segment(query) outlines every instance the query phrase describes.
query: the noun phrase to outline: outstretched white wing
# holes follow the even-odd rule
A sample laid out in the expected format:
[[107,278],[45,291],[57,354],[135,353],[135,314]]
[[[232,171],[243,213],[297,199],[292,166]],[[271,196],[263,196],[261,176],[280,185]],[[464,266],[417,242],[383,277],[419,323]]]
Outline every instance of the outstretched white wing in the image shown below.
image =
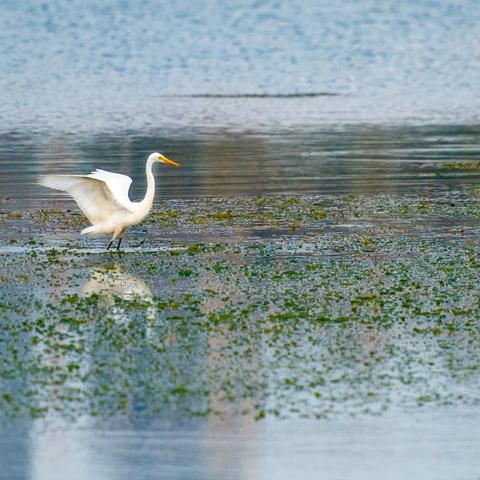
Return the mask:
[[67,192],[74,198],[80,208],[92,225],[96,225],[108,222],[109,219],[113,214],[121,212],[128,213],[131,211],[120,203],[105,181],[91,176],[96,174],[95,172],[88,176],[74,175],[44,175],[39,178],[38,183],[47,187]]
[[106,183],[106,184],[112,193],[117,203],[118,203],[128,210],[131,209],[131,202],[128,195],[130,186],[133,180],[128,176],[103,170],[97,169],[86,177],[100,180]]

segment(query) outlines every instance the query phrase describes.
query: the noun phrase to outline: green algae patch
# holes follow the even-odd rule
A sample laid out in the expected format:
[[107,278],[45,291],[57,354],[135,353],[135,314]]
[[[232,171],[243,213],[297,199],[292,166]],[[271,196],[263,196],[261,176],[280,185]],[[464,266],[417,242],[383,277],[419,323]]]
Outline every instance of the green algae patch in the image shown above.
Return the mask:
[[442,168],[444,169],[451,170],[475,170],[480,168],[480,162],[447,162],[442,164]]
[[72,421],[84,416],[104,418],[121,415],[133,418],[162,414],[197,416],[225,416],[234,411],[260,421],[268,416],[320,418],[334,416],[378,414],[393,408],[410,409],[462,403],[476,406],[480,401],[480,301],[477,281],[480,264],[478,192],[468,191],[445,198],[388,195],[367,197],[281,196],[178,201],[168,204],[165,212],[148,216],[148,235],[143,245],[138,245],[135,231],[126,239],[124,252],[106,252],[103,239],[81,239],[69,212],[26,212],[0,238],[0,282],[0,413],[4,418],[61,416]]

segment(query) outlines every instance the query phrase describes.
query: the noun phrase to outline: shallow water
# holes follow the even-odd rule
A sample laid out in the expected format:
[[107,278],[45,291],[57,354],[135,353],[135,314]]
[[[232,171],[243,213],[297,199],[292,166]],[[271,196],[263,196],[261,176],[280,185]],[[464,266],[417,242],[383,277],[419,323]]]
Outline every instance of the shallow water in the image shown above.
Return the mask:
[[4,133],[0,138],[0,191],[3,198],[8,197],[1,209],[41,207],[52,208],[52,202],[66,196],[34,184],[38,175],[48,173],[87,173],[97,167],[125,173],[133,178],[132,197],[138,199],[144,194],[145,182],[144,161],[149,152],[158,150],[183,164],[181,169],[160,166],[157,172],[157,195],[164,198],[211,196],[229,196],[283,193],[297,194],[316,193],[348,194],[422,191],[433,196],[449,191],[478,185],[480,177],[480,130],[478,126],[446,125],[442,126],[360,126],[326,127],[311,131],[291,130],[236,134],[219,131],[211,131],[169,134],[161,130],[154,133],[127,132],[86,136],[29,134],[17,132]]
[[1,431],[0,446],[3,467],[0,478],[65,479],[77,480],[94,477],[98,480],[132,478],[206,479],[219,478],[227,480],[265,479],[318,478],[319,471],[323,477],[334,480],[349,478],[362,479],[388,478],[393,480],[434,478],[440,480],[473,479],[480,468],[477,452],[480,439],[480,431],[470,418],[477,412],[446,410],[433,414],[427,413],[404,416],[389,416],[364,419],[346,419],[334,422],[314,422],[303,420],[277,422],[273,421],[253,422],[247,419],[234,418],[221,422],[214,420],[155,422],[148,425],[122,425],[110,430],[93,428],[87,424],[77,429],[45,429],[35,424],[19,426],[15,429]]
[[315,478],[320,469],[331,478],[399,478],[426,478],[474,478],[480,432],[474,419],[480,402],[480,379],[478,367],[478,243],[480,199],[477,188],[445,191],[442,198],[419,192],[373,195],[315,195],[168,199],[143,224],[149,230],[145,245],[139,243],[141,231],[131,232],[120,253],[102,251],[103,239],[84,239],[77,234],[84,221],[74,210],[34,210],[1,214],[0,246],[1,278],[0,300],[2,367],[0,403],[6,478],[87,478],[93,471],[99,478],[126,477],[153,478],[160,472],[170,478],[290,478],[301,471],[303,478]]
[[[415,478],[476,478],[480,432],[474,421],[480,400],[480,379],[477,366],[479,333],[477,284],[479,220],[479,134],[476,126],[332,126],[314,131],[275,131],[244,134],[193,130],[185,137],[164,132],[85,135],[3,134],[0,139],[0,282],[0,316],[2,323],[1,426],[0,477],[9,479],[102,478],[251,478],[316,478],[320,470],[329,478]],[[39,173],[68,172],[83,173],[100,166],[132,175],[134,199],[143,195],[145,156],[158,149],[183,164],[182,169],[159,168],[154,212],[125,238],[121,254],[105,251],[105,239],[84,239],[78,233],[86,222],[68,196],[33,185]]]
[[[0,1],[0,434],[0,479],[100,478],[245,479],[324,478],[472,480],[478,478],[480,439],[477,417],[480,403],[478,270],[480,219],[480,98],[478,88],[480,2],[472,0],[450,2],[298,1],[197,2],[23,1]],[[125,238],[121,252],[105,252],[105,239],[85,239],[77,233],[87,225],[72,201],[62,194],[34,185],[37,176],[46,173],[85,173],[100,167],[132,176],[132,197],[143,195],[145,157],[155,149],[184,164],[181,169],[158,167],[155,211]]]

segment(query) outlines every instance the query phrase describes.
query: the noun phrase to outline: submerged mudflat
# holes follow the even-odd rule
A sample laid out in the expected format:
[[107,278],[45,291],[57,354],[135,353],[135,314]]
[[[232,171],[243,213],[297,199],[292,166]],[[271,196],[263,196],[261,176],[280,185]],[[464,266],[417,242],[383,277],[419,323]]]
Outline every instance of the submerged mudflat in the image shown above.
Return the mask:
[[0,412],[4,418],[60,417],[70,421],[86,416],[104,419],[119,416],[133,418],[242,415],[251,418],[343,417],[448,405],[478,405],[480,401],[480,312],[478,280],[480,261],[480,191],[466,188],[438,195],[422,194],[266,196],[170,200],[161,202],[145,223],[125,239],[122,252],[105,251],[105,239],[84,239],[77,234],[86,222],[76,210],[4,211],[0,216],[0,350]]

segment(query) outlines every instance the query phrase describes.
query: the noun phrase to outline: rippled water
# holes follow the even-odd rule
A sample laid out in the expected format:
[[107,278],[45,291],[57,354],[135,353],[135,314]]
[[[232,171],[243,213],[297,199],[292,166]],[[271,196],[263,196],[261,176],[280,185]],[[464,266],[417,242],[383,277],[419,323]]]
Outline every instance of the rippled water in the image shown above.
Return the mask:
[[[186,125],[224,127],[244,130],[266,126],[317,125],[321,121],[471,122],[479,119],[480,100],[477,94],[479,61],[478,36],[480,5],[476,0],[448,2],[425,1],[381,2],[374,0],[336,2],[270,1],[222,2],[217,0],[173,3],[145,0],[141,2],[49,1],[32,0],[21,2],[6,0],[0,3],[0,61],[2,65],[0,80],[0,125],[2,129],[33,127],[44,131],[50,129],[76,131],[155,127],[182,128]],[[184,95],[291,95],[328,92],[339,96],[278,99],[267,102],[259,99],[175,98]]]
[[478,164],[480,156],[480,129],[474,126],[387,127],[359,126],[358,127],[326,128],[315,131],[281,132],[242,134],[212,133],[192,133],[188,135],[168,135],[162,132],[148,134],[133,133],[87,136],[62,135],[50,136],[28,135],[17,133],[0,135],[0,193],[8,199],[3,208],[27,208],[35,206],[51,206],[51,199],[67,198],[63,194],[34,185],[37,175],[47,173],[87,173],[97,167],[125,173],[133,178],[132,197],[138,199],[144,194],[145,182],[144,161],[149,152],[158,150],[183,164],[181,169],[157,167],[157,194],[161,197],[235,196],[268,193],[334,193],[338,194],[419,191],[436,195],[444,191],[476,185],[480,179]]
[[[375,242],[395,240],[413,265],[417,254],[428,265],[420,239],[427,239],[427,252],[452,262],[437,272],[439,281],[453,269],[476,278],[452,253],[471,252],[478,236],[475,189],[480,181],[480,98],[478,94],[480,1],[475,0],[439,1],[291,1],[195,2],[44,0],[0,1],[0,229],[1,255],[11,263],[0,263],[0,306],[18,313],[41,291],[47,309],[62,303],[51,293],[81,280],[87,262],[106,263],[104,275],[88,277],[83,293],[111,290],[112,298],[131,300],[132,293],[150,298],[152,284],[158,296],[170,291],[162,275],[176,274],[183,257],[169,256],[167,245],[172,242],[251,242],[281,249],[271,258],[293,262],[320,249],[321,259],[349,254],[351,245],[361,242],[353,267],[371,265],[376,272]],[[425,409],[349,417],[340,396],[345,380],[328,390],[341,414],[332,420],[272,419],[260,421],[235,413],[198,419],[162,412],[153,418],[140,415],[149,395],[134,399],[132,415],[118,414],[109,420],[86,416],[69,425],[64,413],[74,415],[75,398],[64,396],[55,383],[76,377],[64,364],[75,349],[54,358],[44,379],[32,356],[29,373],[13,378],[1,370],[2,381],[10,390],[0,392],[0,401],[14,411],[19,404],[39,406],[29,417],[0,418],[0,479],[102,478],[242,479],[325,478],[473,479],[478,470],[479,429],[473,420],[479,409],[466,399],[476,399],[475,322],[458,321],[458,333],[426,336],[428,342],[410,343],[411,325],[392,326],[391,343],[400,349],[399,332],[406,336],[416,383],[447,396],[447,408],[432,403]],[[141,198],[145,187],[144,164],[146,156],[155,149],[182,163],[182,169],[157,167],[157,217],[150,217],[150,249],[139,250],[133,233],[124,257],[131,270],[114,274],[123,257],[103,260],[103,240],[80,240],[72,201],[62,194],[33,184],[42,173],[85,173],[100,167],[132,176],[132,198]],[[354,205],[360,218],[315,218],[296,231],[291,222],[247,224],[239,197],[263,194],[335,194],[315,200],[338,213],[349,210],[350,194],[381,194],[365,219],[361,209],[368,196]],[[162,218],[162,206],[183,211],[190,223],[201,208],[204,221],[215,217],[209,197],[233,197],[234,224],[223,210],[215,227],[199,224],[181,229],[174,218]],[[37,343],[23,344],[23,337],[8,338],[1,345],[8,366],[16,365],[18,353],[43,353]],[[476,293],[456,277],[445,302],[462,293],[467,308]],[[53,247],[67,250],[82,265],[58,264]],[[220,285],[230,286],[228,274],[214,263],[208,271]],[[132,369],[130,384],[148,392],[140,371]],[[393,405],[406,403],[401,392],[416,393],[415,385],[399,387]],[[365,331],[357,342],[375,346],[380,337]],[[206,255],[186,266],[194,270],[217,258]],[[143,314],[139,311],[116,309],[125,322]],[[187,292],[195,291],[201,282],[181,276]],[[46,222],[36,208],[61,210]],[[202,369],[201,357],[195,357],[186,377]],[[107,335],[92,353],[100,355],[112,339]],[[192,352],[190,342],[203,333],[194,331],[182,352]],[[387,223],[376,215],[386,210],[393,216]],[[115,371],[112,364],[99,373],[101,379]],[[466,378],[450,377],[450,369],[465,373]],[[125,360],[132,361],[132,352],[124,346]],[[46,418],[34,419],[46,404]],[[3,288],[7,279],[18,296]],[[388,378],[380,392],[393,390]],[[11,317],[7,326],[18,335]],[[149,264],[144,254],[161,262]],[[21,268],[19,259],[35,268]],[[49,317],[50,326],[55,330],[55,317]],[[302,401],[303,391],[291,396]],[[342,244],[337,250],[332,235]]]

